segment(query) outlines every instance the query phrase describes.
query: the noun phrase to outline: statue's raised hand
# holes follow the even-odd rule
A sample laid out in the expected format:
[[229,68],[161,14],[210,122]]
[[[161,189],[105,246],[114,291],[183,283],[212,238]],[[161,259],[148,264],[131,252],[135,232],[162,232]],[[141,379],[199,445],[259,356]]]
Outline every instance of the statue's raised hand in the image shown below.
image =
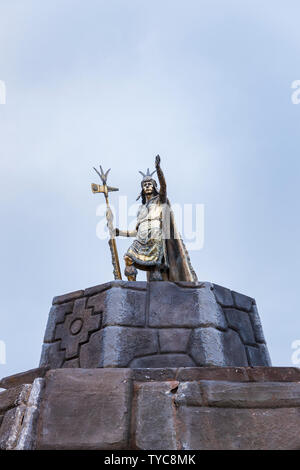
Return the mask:
[[161,159],[159,155],[157,155],[155,159],[155,164],[157,168],[160,164]]

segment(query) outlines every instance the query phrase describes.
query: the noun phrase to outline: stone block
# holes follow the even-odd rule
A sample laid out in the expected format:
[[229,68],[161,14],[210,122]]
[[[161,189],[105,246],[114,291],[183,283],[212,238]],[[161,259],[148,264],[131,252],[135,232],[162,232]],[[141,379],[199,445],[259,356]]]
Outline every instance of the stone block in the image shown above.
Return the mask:
[[271,363],[268,351],[264,344],[262,344],[255,347],[251,346],[246,346],[247,353],[249,362],[249,365],[254,366],[269,366],[272,364]]
[[181,382],[185,382],[205,380],[212,380],[240,382],[248,382],[249,378],[245,367],[199,367],[179,368],[176,375],[176,380]]
[[20,385],[16,387],[8,389],[0,393],[0,412],[1,414],[7,410],[27,402],[28,397],[31,389],[31,385],[26,384],[24,385]]
[[219,304],[225,307],[232,307],[234,306],[234,302],[232,294],[230,290],[221,286],[214,284],[213,285],[213,291],[217,301]]
[[31,384],[35,379],[40,377],[44,377],[46,373],[49,369],[48,367],[40,367],[42,368],[38,368],[32,369],[28,371],[16,374],[3,378],[0,381],[0,388],[8,389],[11,388],[24,384]]
[[126,289],[113,288],[106,292],[106,306],[104,311],[103,326],[137,326],[145,326],[146,318],[146,291],[138,291]]
[[169,282],[150,282],[150,288],[149,319],[149,327],[181,327],[189,328],[199,326],[198,290],[199,289],[186,289],[178,287],[176,284]]
[[205,403],[209,406],[215,407],[246,408],[283,408],[300,407],[300,383],[278,382],[261,382],[257,383],[253,382],[243,383],[221,381],[215,381],[200,381]]
[[198,295],[199,315],[199,326],[213,326],[225,330],[227,327],[227,323],[222,309],[216,300],[213,290],[213,284],[205,282],[202,288],[197,291]]
[[81,297],[83,297],[84,293],[84,291],[83,290],[80,290],[54,297],[53,300],[53,305],[61,304],[75,300]]
[[55,331],[55,339],[60,341],[60,349],[65,351],[65,359],[72,359],[76,356],[79,356],[80,345],[88,341],[91,333],[98,330],[101,324],[102,315],[94,312],[92,308],[86,308],[86,298],[83,298],[75,300],[72,313],[66,315],[64,323],[58,324]]
[[44,379],[40,378],[34,379],[34,381],[29,395],[25,412],[22,420],[21,427],[16,444],[14,448],[16,450],[34,450],[36,442],[37,424],[39,414],[39,410],[44,386]]
[[229,327],[230,327],[238,332],[243,342],[243,343],[252,345],[256,343],[254,336],[251,322],[248,313],[234,309],[230,309],[226,308],[225,311]]
[[132,361],[130,365],[131,368],[160,368],[164,367],[168,368],[179,367],[190,367],[195,365],[195,362],[186,354],[181,354],[172,353],[168,354],[159,354],[153,355],[137,358]]
[[174,420],[174,412],[175,410],[173,390],[177,388],[178,382],[160,382],[148,384],[142,384],[137,387],[136,394],[135,434],[135,438],[134,447],[141,450],[145,449],[158,450],[172,450],[177,449],[176,434],[176,430]]
[[192,381],[194,382],[185,382],[179,383],[178,389],[175,396],[175,403],[177,407],[182,406],[202,406],[203,402],[201,386],[201,382]]
[[179,407],[177,417],[181,431],[181,446],[183,450],[288,450],[295,450],[300,448],[300,436],[299,432],[300,420],[300,412],[299,408],[260,409],[245,409],[201,407],[183,407]]
[[252,308],[253,303],[255,302],[254,299],[245,295],[232,291],[233,299],[234,299],[234,303],[237,309],[248,311],[249,313]]
[[222,366],[227,365],[224,359],[223,336],[225,333],[211,327],[205,328],[200,328],[193,330],[190,340],[189,349],[189,353],[192,358],[197,366]]
[[72,313],[74,302],[69,302],[61,305],[53,305],[50,310],[48,320],[44,337],[44,342],[46,343],[51,342],[55,340],[55,329],[57,324],[64,322],[66,314]]
[[260,366],[256,367],[249,367],[244,369],[250,381],[261,382],[266,382],[270,381],[272,382],[276,381],[283,382],[300,382],[300,368],[292,367],[269,367]]
[[79,359],[80,367],[90,369],[99,367],[100,361],[100,353],[103,349],[102,339],[103,337],[103,329],[91,334],[89,341],[81,345],[80,352],[80,357]]
[[137,382],[166,381],[171,381],[175,379],[177,372],[177,368],[137,368],[132,370],[132,376],[133,380]]
[[48,372],[46,376],[46,383],[43,402],[41,408],[38,426],[37,449],[96,450],[128,449],[132,386],[131,377],[131,371],[122,369],[61,369]]
[[59,348],[60,343],[59,342],[55,342],[53,343],[44,343],[42,347],[42,350],[40,362],[39,366],[42,367],[59,368],[63,366],[65,355],[64,351],[61,351]]
[[130,367],[130,363],[137,357],[152,355],[158,352],[158,340],[157,331],[152,329],[134,328],[128,327],[110,326],[103,329],[102,350],[100,357],[100,367]]
[[223,312],[218,304],[212,291],[212,284],[208,283],[203,283],[200,288],[196,287],[187,289],[170,282],[157,282],[150,284],[149,326],[153,327],[172,327],[193,328],[201,326],[208,326],[212,325],[219,328],[224,329],[227,327]]
[[223,358],[224,364],[222,365],[231,366],[248,366],[248,361],[246,351],[238,333],[232,329],[228,329],[228,331],[224,333],[222,337],[223,342],[224,360]]
[[88,298],[87,304],[87,308],[92,308],[94,309],[94,313],[103,314],[106,308],[106,299],[107,291],[105,291],[98,294]]
[[191,329],[185,329],[181,328],[177,329],[173,328],[171,329],[163,329],[159,330],[159,339],[160,351],[168,353],[171,352],[181,352],[185,353],[187,351],[188,341],[191,333]]
[[22,404],[18,406],[10,409],[5,413],[0,430],[0,450],[12,450],[15,448],[22,425],[26,409],[26,404]]
[[265,343],[265,339],[261,323],[256,304],[252,304],[252,309],[249,314],[251,319],[254,333],[256,341],[259,343]]

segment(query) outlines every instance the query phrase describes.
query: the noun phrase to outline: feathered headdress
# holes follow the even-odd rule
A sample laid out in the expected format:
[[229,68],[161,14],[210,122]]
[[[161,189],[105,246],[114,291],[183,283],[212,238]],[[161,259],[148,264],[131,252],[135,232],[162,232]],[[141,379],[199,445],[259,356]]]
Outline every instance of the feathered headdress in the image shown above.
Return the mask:
[[[152,177],[152,176],[156,171],[155,169],[151,174],[149,168],[147,168],[147,172],[145,173],[144,173],[141,171],[138,172],[143,176],[142,182],[141,180],[141,185],[143,188],[143,183],[146,181],[152,181],[155,189],[155,191],[157,187],[157,183]],[[143,189],[140,194],[136,200],[138,200],[142,197],[143,199]]]

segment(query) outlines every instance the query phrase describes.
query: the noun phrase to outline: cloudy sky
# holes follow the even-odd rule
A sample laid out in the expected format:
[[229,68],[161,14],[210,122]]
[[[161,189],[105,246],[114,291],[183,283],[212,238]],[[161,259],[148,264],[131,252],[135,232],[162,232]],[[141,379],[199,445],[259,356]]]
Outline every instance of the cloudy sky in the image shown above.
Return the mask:
[[[90,182],[98,182],[92,166],[111,167],[110,184],[120,187],[120,196],[127,196],[129,205],[133,204],[140,189],[140,169],[153,168],[155,154],[160,153],[167,181],[170,201],[180,204],[204,204],[204,249],[191,251],[191,259],[200,280],[211,281],[256,298],[271,356],[274,365],[292,365],[292,342],[300,338],[299,291],[299,149],[300,106],[292,103],[292,82],[300,78],[299,61],[300,30],[299,25],[300,5],[298,1],[254,0],[151,0],[0,0],[0,79],[7,85],[6,105],[0,105],[1,289],[0,338],[6,345],[6,364],[0,364],[0,377],[38,366],[44,330],[53,296],[112,280],[112,272],[107,241],[97,239],[96,229],[99,218],[95,212],[102,196],[90,193]],[[118,240],[120,256],[126,251],[129,240]],[[115,192],[111,198],[118,208]]]

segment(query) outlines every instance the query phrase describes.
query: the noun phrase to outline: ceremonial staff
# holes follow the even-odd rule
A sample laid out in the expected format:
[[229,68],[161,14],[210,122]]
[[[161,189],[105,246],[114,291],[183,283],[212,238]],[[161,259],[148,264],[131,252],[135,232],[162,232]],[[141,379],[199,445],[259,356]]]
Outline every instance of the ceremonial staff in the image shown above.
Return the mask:
[[114,191],[118,191],[120,189],[108,186],[107,185],[107,178],[110,168],[105,174],[100,164],[100,173],[95,167],[94,169],[97,173],[102,181],[103,185],[100,185],[92,183],[91,188],[93,193],[103,193],[105,197],[107,209],[106,212],[107,224],[109,231],[110,238],[108,243],[110,247],[112,259],[114,278],[117,280],[122,280],[118,255],[116,243],[113,226],[113,215],[111,209],[109,205],[108,196],[108,192]]

